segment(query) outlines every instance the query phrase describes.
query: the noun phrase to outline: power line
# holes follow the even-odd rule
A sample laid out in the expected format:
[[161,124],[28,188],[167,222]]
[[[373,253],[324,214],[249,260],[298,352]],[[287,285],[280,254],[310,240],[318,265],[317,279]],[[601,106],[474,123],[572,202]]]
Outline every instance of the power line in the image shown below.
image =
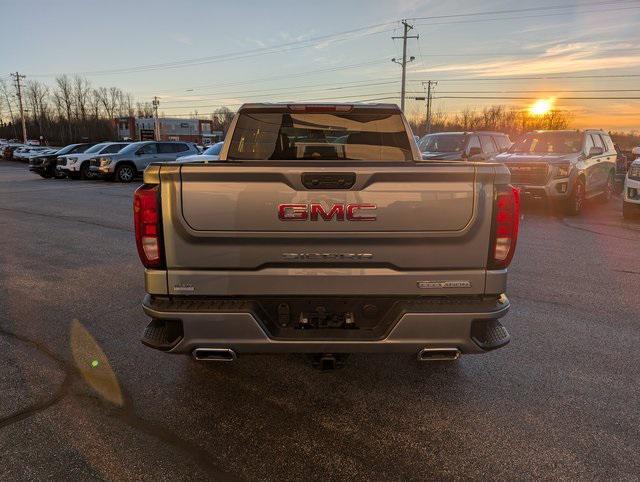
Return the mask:
[[[187,89],[177,89],[157,90],[158,93],[175,92],[184,92],[187,90],[193,90],[211,87],[225,87],[252,84],[259,82],[266,82],[272,80],[276,80],[296,78],[324,73],[331,73],[339,71],[353,69],[371,65],[380,64],[388,59],[388,55],[384,57],[370,60],[363,62],[341,66],[337,66],[294,73],[282,74],[272,76],[253,78],[249,80],[228,82],[191,86]],[[393,77],[387,77],[390,79]]]
[[[484,22],[511,20],[518,20],[531,18],[550,17],[567,15],[574,12],[556,12],[554,13],[548,13],[528,15],[521,15],[509,17],[479,18],[480,19],[460,20],[440,22],[418,23],[414,24],[417,26],[436,26],[441,25],[464,24]],[[584,13],[607,13],[615,11],[631,10],[640,8],[640,6],[631,6],[627,7],[618,7],[603,9],[580,10],[574,13],[586,14]]]
[[[303,99],[308,102],[318,101],[333,100],[347,99],[355,101],[360,101],[364,100],[366,101],[377,100],[368,98],[372,96],[385,96],[384,99],[395,98],[399,98],[395,92],[384,92],[380,93],[372,93],[359,96],[352,95],[344,96],[334,96],[318,98]],[[165,107],[164,110],[179,109],[193,109],[226,106],[235,104],[218,103],[218,104],[197,105],[183,106],[175,106]],[[281,102],[294,101],[292,98],[287,98]],[[224,100],[222,99],[210,99],[213,100]]]
[[[581,76],[559,75],[537,76],[527,76],[513,77],[507,76],[495,78],[472,77],[456,78],[445,78],[437,79],[438,82],[467,82],[490,81],[499,81],[542,80],[564,80],[587,79],[635,78],[640,77],[640,74],[605,74],[603,75],[585,75]],[[419,80],[411,80],[414,82],[419,82]]]
[[631,3],[627,0],[616,0],[612,1],[604,2],[599,1],[595,2],[587,2],[574,4],[556,5],[541,7],[536,7],[504,10],[484,11],[470,13],[437,15],[422,17],[413,17],[407,20],[425,20],[450,18],[473,17],[487,15],[491,15],[515,13],[522,13],[534,11],[540,11],[566,9],[589,7],[590,6],[602,6],[614,4],[621,4]]
[[[439,94],[498,94],[521,93],[553,94],[566,93],[577,93],[600,92],[640,92],[640,89],[586,89],[584,90],[514,90],[492,91],[440,91]],[[421,92],[407,92],[410,94],[418,94]]]
[[[323,87],[327,84],[321,84],[307,85],[300,89],[290,88],[260,89],[243,91],[221,92],[217,93],[227,95],[241,94],[280,95],[283,90],[288,94],[293,93],[299,94],[308,93],[341,91],[376,86],[395,84],[396,81],[379,82],[359,83],[355,85],[350,85],[327,87]],[[494,94],[527,93],[549,94],[570,93],[605,92],[640,92],[640,89],[582,89],[580,90],[472,90],[440,91],[440,94]],[[172,100],[167,100],[169,106],[170,105],[193,102],[209,102],[217,100],[224,100],[224,97],[191,98]],[[420,94],[423,92],[413,91],[408,91],[407,94]],[[422,82],[423,86],[429,82]],[[438,83],[431,80],[432,84]]]
[[[359,89],[366,87],[396,84],[398,81],[389,81],[385,82],[377,82],[354,85],[334,87],[323,87],[324,84],[318,84],[314,85],[321,88],[276,88],[272,90],[261,89],[244,91],[222,92],[217,93],[221,95],[247,94],[270,95],[287,95],[291,93],[299,94],[321,92],[344,91],[344,90]],[[184,103],[217,100],[223,100],[223,97],[217,97],[213,99],[210,97],[195,96],[201,98],[190,98],[173,100],[167,99],[168,105]]]
[[[433,98],[440,99],[482,99],[505,100],[533,100],[533,98],[529,97],[501,96],[439,96]],[[640,100],[640,96],[638,97],[608,97],[557,97],[557,100]]]

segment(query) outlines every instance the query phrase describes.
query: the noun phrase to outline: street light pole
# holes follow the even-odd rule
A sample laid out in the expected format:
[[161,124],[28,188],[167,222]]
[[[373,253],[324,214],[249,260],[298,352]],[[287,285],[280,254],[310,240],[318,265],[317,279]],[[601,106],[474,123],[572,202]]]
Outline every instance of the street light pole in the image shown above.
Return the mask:
[[26,124],[23,106],[21,84],[21,80],[25,78],[25,75],[22,75],[17,72],[13,73],[15,74],[11,74],[15,79],[17,95],[18,100],[22,126],[23,143],[26,144],[28,139],[27,136]]
[[156,141],[160,141],[160,134],[159,121],[158,114],[159,100],[157,96],[154,96],[152,103],[152,104],[154,108],[154,136]]
[[426,82],[422,82],[424,87],[426,84],[427,92],[426,100],[427,118],[427,134],[431,133],[432,113],[432,85],[434,89],[438,82],[430,80]]

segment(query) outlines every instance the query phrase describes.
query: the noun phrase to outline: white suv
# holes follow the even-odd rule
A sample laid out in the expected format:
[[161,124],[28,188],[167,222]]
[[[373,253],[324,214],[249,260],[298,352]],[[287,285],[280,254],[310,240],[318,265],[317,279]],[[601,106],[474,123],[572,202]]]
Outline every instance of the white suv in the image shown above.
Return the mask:
[[113,154],[118,152],[129,144],[125,142],[105,142],[93,146],[81,153],[59,156],[56,168],[59,173],[64,174],[73,179],[90,179],[98,176],[90,170],[90,160],[104,154]]
[[640,147],[635,147],[632,151],[632,153],[636,158],[630,165],[626,175],[623,193],[623,214],[624,218],[629,219],[640,213]]

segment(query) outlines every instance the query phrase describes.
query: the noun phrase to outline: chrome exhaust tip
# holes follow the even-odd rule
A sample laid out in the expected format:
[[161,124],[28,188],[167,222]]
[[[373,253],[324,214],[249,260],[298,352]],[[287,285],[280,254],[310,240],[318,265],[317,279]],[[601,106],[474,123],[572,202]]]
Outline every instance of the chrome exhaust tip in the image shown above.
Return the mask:
[[236,360],[236,355],[234,351],[230,349],[206,348],[195,348],[192,353],[194,359],[198,361],[208,361],[227,362],[231,362]]
[[417,357],[418,361],[452,361],[456,360],[460,357],[461,353],[459,349],[455,348],[424,348],[418,353]]

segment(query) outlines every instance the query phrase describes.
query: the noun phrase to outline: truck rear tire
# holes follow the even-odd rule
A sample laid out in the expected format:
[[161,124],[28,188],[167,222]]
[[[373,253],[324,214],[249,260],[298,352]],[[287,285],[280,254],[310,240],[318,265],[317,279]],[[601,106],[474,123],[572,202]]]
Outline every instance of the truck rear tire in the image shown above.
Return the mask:
[[584,204],[585,196],[585,182],[580,178],[576,180],[576,181],[571,194],[565,203],[565,214],[569,216],[576,216],[580,214],[582,210]]
[[613,197],[615,189],[615,180],[614,175],[612,172],[608,177],[607,183],[605,186],[603,193],[599,196],[598,200],[602,203],[606,203],[610,201]]

